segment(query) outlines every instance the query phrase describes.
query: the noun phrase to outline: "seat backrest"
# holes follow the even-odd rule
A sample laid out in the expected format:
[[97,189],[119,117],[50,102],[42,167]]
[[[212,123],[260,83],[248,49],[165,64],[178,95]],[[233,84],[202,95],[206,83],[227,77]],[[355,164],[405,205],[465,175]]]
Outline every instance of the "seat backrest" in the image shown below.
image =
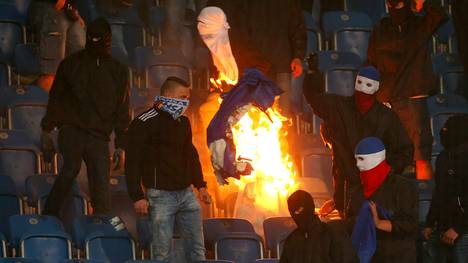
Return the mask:
[[[9,65],[5,63],[1,63],[0,61],[0,90],[8,88],[6,87],[11,84],[11,69]],[[0,107],[2,103],[0,100]]]
[[259,259],[254,262],[256,263],[279,263],[279,260],[277,259]]
[[431,204],[431,200],[419,200],[418,204],[419,206],[419,219],[418,221],[420,225],[422,225],[426,222],[426,218],[430,208]]
[[20,245],[21,249],[21,253],[20,254],[24,257],[40,259],[44,263],[59,263],[63,260],[70,259],[71,257],[71,244],[70,240],[68,236],[65,232],[48,232],[45,234],[27,234],[22,237]]
[[0,263],[41,263],[43,262],[39,259],[31,258],[26,258],[17,257],[13,258],[0,258]]
[[77,218],[73,221],[72,235],[75,245],[79,248],[84,248],[86,242],[92,239],[97,239],[102,237],[130,239],[130,236],[127,230],[125,225],[121,219],[117,217],[108,216],[104,215],[92,215],[84,216]]
[[37,147],[26,133],[22,131],[12,130],[0,130],[0,174],[9,176],[15,181],[16,190],[19,195],[24,195],[25,191],[24,187],[25,179],[29,176],[39,173],[38,155],[39,151]]
[[212,218],[203,220],[203,224],[204,236],[207,248],[212,248],[215,242],[221,235],[229,233],[242,232],[246,232],[255,233],[253,225],[248,221],[244,219],[232,218]]
[[39,50],[39,46],[35,44],[27,43],[29,44],[20,44],[16,45],[14,53],[15,67],[18,74],[23,75],[32,75],[40,73],[39,56],[38,54]]
[[385,0],[346,0],[346,5],[348,10],[358,12],[364,13],[368,15],[374,24],[378,23],[381,19],[382,17],[386,15],[386,6]]
[[0,233],[7,233],[8,227],[9,217],[13,215],[22,214],[23,212],[21,199],[17,196],[16,192],[16,188],[14,183],[11,177],[3,175],[0,175],[0,212],[1,210],[0,217]]
[[257,259],[263,259],[263,248],[262,244],[261,239],[257,234],[249,232],[245,233],[239,232],[237,233],[228,233],[220,236],[217,240],[215,244],[215,259],[228,260],[241,263],[253,262]]
[[142,26],[135,23],[129,23],[128,21],[117,19],[108,19],[111,26],[112,34],[112,45],[124,49],[128,55],[128,59],[131,63],[135,58],[135,49],[140,46],[144,46],[146,41],[145,38],[145,30]]
[[[2,32],[2,36],[0,39],[0,60],[9,61],[7,62],[14,63],[14,51],[17,44],[23,43],[24,39],[23,38],[23,29],[22,25],[18,22],[10,21],[0,20],[0,32]],[[0,9],[4,7],[3,5],[0,5]]]
[[4,235],[3,235],[1,231],[0,234],[0,258],[2,257],[6,257],[6,239]]
[[9,232],[8,232],[10,244],[14,247],[18,246],[21,239],[26,235],[37,235],[46,236],[50,233],[63,233],[64,229],[62,224],[58,218],[50,216],[26,215],[14,215],[9,218]]
[[[276,247],[279,241],[280,236],[284,235],[285,233],[289,233],[293,231],[297,227],[294,221],[291,217],[272,217],[266,219],[263,223],[264,234],[266,243],[267,249],[271,252],[276,252]],[[272,253],[273,255],[277,253]],[[276,256],[272,255],[270,256]]]
[[325,74],[325,89],[327,93],[335,94],[343,96],[353,96],[355,89],[355,81],[358,71],[357,69],[336,68],[328,71]]

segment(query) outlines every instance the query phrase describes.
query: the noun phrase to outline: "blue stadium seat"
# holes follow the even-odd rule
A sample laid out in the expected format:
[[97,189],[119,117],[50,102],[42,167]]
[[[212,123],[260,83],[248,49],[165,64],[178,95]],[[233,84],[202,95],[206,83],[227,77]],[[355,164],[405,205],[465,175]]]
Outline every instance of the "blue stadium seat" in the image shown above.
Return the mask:
[[155,6],[151,7],[149,12],[150,14],[149,26],[149,30],[151,34],[156,35],[161,31],[162,26],[164,26],[165,21],[167,17],[167,13],[165,8],[162,6]]
[[15,51],[14,58],[15,62],[16,72],[21,75],[33,75],[40,74],[39,56],[38,54],[39,50],[39,46],[35,44],[19,44],[15,46]]
[[24,195],[25,191],[24,187],[25,179],[29,176],[40,173],[40,167],[39,150],[25,132],[14,130],[0,130],[0,174],[9,176],[14,180],[17,192],[20,195]]
[[128,55],[128,59],[130,63],[135,61],[135,49],[140,46],[144,46],[146,43],[146,35],[145,29],[141,25],[134,23],[130,23],[124,20],[116,19],[108,19],[111,26],[112,34],[112,45],[120,48],[126,51]]
[[121,45],[117,46],[115,46],[113,45],[111,49],[112,57],[117,60],[124,65],[130,65],[128,54],[127,50],[122,46]]
[[307,149],[306,153],[302,157],[301,161],[302,175],[302,179],[307,182],[308,187],[307,189],[317,201],[321,199],[325,198],[329,196],[333,193],[332,170],[332,157],[331,153],[329,149],[322,146],[323,147],[315,147]]
[[203,220],[203,229],[204,233],[205,245],[209,251],[214,248],[214,244],[219,237],[224,234],[230,233],[241,232],[246,232],[255,233],[253,225],[248,221],[244,219],[232,218],[212,218]]
[[418,204],[419,210],[419,217],[418,221],[420,226],[424,226],[424,225],[426,221],[426,217],[429,211],[431,203],[431,200],[419,200]]
[[233,261],[237,263],[249,263],[254,261],[257,259],[263,259],[263,248],[261,238],[256,233],[248,232],[242,233],[241,231],[236,233],[228,233],[220,236],[217,240],[215,244],[215,259],[229,260]]
[[322,35],[321,31],[319,27],[315,21],[311,13],[303,11],[304,19],[304,20],[307,32],[307,49],[306,54],[308,54],[322,50]]
[[279,263],[279,260],[277,259],[258,259],[253,263]]
[[58,219],[54,217],[46,216],[20,215],[11,216],[9,221],[10,245],[16,248],[20,251],[19,256],[40,259],[45,263],[58,263],[62,260],[71,258],[71,244],[69,236],[63,231],[63,227]]
[[415,181],[416,185],[417,193],[418,191],[419,200],[431,200],[432,198],[433,191],[435,187],[435,183],[433,179],[429,180],[417,180]]
[[5,61],[11,63],[13,63],[15,46],[21,43],[25,43],[26,39],[26,33],[25,29],[23,25],[22,17],[18,15],[14,6],[8,3],[0,2],[0,32],[2,32],[2,36],[0,38],[0,61]]
[[190,64],[178,50],[174,49],[167,49],[161,50],[150,47],[138,47],[135,52],[135,58],[137,70],[141,73],[145,73],[146,87],[152,89],[159,89],[164,81],[169,77],[174,76],[181,78],[191,84],[192,82],[192,77]]
[[7,0],[5,1],[0,1],[0,20],[7,20],[16,21],[22,24],[25,24],[27,19],[29,6],[31,2],[31,0]]
[[[3,235],[1,231],[0,234],[0,258],[5,257],[6,257],[7,253],[6,246],[6,239],[4,235]],[[2,223],[3,225],[3,222]]]
[[73,223],[73,239],[77,248],[86,250],[86,259],[110,261],[111,262],[122,262],[135,259],[135,244],[122,221],[118,217],[104,216],[85,216],[76,219]]
[[[57,177],[56,175],[34,175],[27,178],[25,183],[25,187],[28,204],[30,207],[34,207],[37,209],[37,213],[41,214],[48,196]],[[70,218],[75,218],[79,216],[87,214],[87,202],[83,195],[80,191],[77,182],[73,186],[71,196],[67,197],[66,205],[63,206],[66,208],[66,215],[70,214]],[[64,219],[66,218],[62,218],[63,221],[68,221]]]
[[150,248],[153,236],[152,237],[151,222],[148,217],[139,217],[136,222],[136,226],[138,234],[138,243],[140,247],[144,250],[149,250]]
[[280,240],[279,240],[281,236],[291,233],[297,227],[294,221],[291,217],[272,217],[266,219],[263,223],[264,235],[266,244],[266,248],[269,252],[270,256],[276,258],[280,256],[277,253],[277,245],[279,244]]
[[440,142],[440,138],[439,134],[440,130],[443,126],[448,118],[456,114],[468,114],[468,102],[464,98],[457,95],[451,94],[445,94],[433,96],[428,99],[428,105],[429,113],[431,117],[431,126],[432,134],[434,138],[433,150],[433,154],[438,154],[442,149]]
[[332,12],[326,12],[322,18],[322,25],[328,40],[330,41],[332,49],[339,51],[351,52],[357,54],[361,59],[361,61],[365,61],[367,57],[368,42],[373,25],[371,19],[365,13],[354,12],[334,11]]
[[1,90],[8,87],[7,86],[11,85],[11,68],[9,64],[3,63],[0,62],[0,90]]
[[432,56],[433,65],[433,69],[435,73],[439,76],[440,88],[440,92],[443,94],[447,93],[463,95],[463,92],[466,88],[468,84],[468,80],[465,72],[464,71],[464,67],[459,56],[451,54],[437,54]]
[[348,52],[324,51],[319,52],[318,68],[324,75],[326,92],[346,96],[350,96],[354,94],[355,79],[359,68],[361,66],[361,62],[359,58],[356,54]]
[[381,19],[381,18],[387,14],[386,11],[386,5],[385,0],[346,0],[348,10],[351,11],[359,12],[367,14],[371,19],[373,23],[374,24],[378,23]]
[[164,261],[154,260],[127,260],[129,261],[125,261],[125,263],[164,263]]
[[8,227],[9,217],[13,215],[22,214],[23,212],[23,208],[22,203],[20,198],[17,194],[15,185],[13,180],[11,177],[4,175],[0,175],[0,212],[1,210],[0,217],[0,233],[7,233]]
[[444,25],[440,26],[433,36],[433,43],[436,47],[441,45],[442,44],[446,45],[448,48],[448,50],[441,50],[447,52],[451,54],[456,54],[459,52],[458,49],[458,45],[454,27],[453,21],[454,20],[450,19]]
[[14,258],[0,258],[0,263],[43,263],[40,259],[30,258],[24,258],[16,257]]
[[148,98],[147,94],[147,90],[142,88],[132,87],[131,91],[130,100],[130,106],[132,113],[132,118],[134,118],[148,109],[152,104],[152,99]]
[[15,89],[11,89],[11,93],[7,107],[8,107],[10,120],[10,129],[22,130],[26,132],[36,145],[40,145],[41,128],[40,123],[46,112],[48,100],[48,93],[40,87],[29,85],[18,87]]
[[98,13],[96,9],[95,1],[91,0],[75,0],[74,3],[76,6],[78,10],[80,15],[86,23],[88,25],[95,19],[98,17]]

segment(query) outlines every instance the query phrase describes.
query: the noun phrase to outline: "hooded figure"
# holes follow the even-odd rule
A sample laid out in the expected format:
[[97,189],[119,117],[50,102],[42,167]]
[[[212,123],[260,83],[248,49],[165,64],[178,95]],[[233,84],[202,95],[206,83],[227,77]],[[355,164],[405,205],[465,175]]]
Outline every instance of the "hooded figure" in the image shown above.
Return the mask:
[[468,241],[468,114],[459,114],[449,118],[440,132],[440,138],[444,149],[438,156],[436,160],[435,177],[435,187],[432,198],[431,206],[428,213],[423,234],[427,241],[425,262],[445,262],[446,258],[452,256],[457,263],[468,262],[468,258],[466,252],[466,245]]
[[405,167],[412,164],[412,146],[407,134],[396,114],[376,99],[376,95],[380,87],[380,76],[376,68],[371,66],[361,68],[356,78],[354,96],[349,97],[326,93],[317,89],[316,82],[317,74],[306,75],[303,88],[305,97],[316,115],[322,119],[327,132],[326,136],[328,143],[332,147],[333,155],[334,198],[325,204],[320,214],[327,214],[335,208],[344,213],[347,200],[345,193],[362,192],[359,171],[356,166],[354,154],[355,147],[362,138],[372,136],[381,138],[387,150],[387,161],[398,174],[403,171]]
[[[343,249],[342,242],[337,240],[337,236],[333,235],[333,230],[326,224],[321,221],[315,213],[315,207],[313,198],[310,194],[302,190],[298,190],[291,195],[287,200],[289,212],[296,223],[297,227],[286,239],[280,261],[282,263],[317,263],[340,262],[354,262],[352,257],[346,260],[343,255]],[[338,238],[343,239],[343,237]]]
[[85,48],[89,53],[92,56],[96,58],[103,58],[111,56],[112,34],[110,25],[105,18],[100,17],[93,21],[88,27],[86,34],[86,43]]
[[392,23],[396,25],[400,25],[404,23],[412,14],[411,5],[411,1],[409,0],[387,0],[389,13]]
[[362,263],[369,262],[381,263],[416,262],[416,236],[418,229],[418,199],[414,183],[396,174],[386,162],[386,149],[383,142],[378,137],[368,137],[363,139],[357,144],[355,152],[356,165],[359,170],[364,195],[354,192],[351,197],[348,214],[351,220],[355,222],[353,233],[353,244],[359,255]]

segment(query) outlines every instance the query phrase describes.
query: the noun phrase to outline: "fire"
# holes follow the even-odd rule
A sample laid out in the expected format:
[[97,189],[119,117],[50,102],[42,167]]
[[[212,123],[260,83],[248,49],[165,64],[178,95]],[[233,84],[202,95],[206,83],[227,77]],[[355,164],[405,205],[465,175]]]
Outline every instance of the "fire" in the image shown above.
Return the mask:
[[238,80],[233,80],[228,77],[222,72],[220,72],[217,79],[215,80],[214,78],[210,78],[210,82],[215,89],[217,89],[221,92],[225,92],[224,87],[227,85],[231,85],[233,86],[237,84]]
[[295,181],[296,172],[291,157],[288,153],[288,144],[286,139],[287,133],[284,125],[288,120],[275,107],[271,108],[264,112],[255,107],[251,107],[249,111],[232,127],[232,134],[234,143],[236,147],[236,158],[240,159],[249,160],[254,169],[251,175],[242,177],[234,182],[239,186],[239,188],[248,194],[253,201],[256,209],[265,210],[269,213],[279,215],[287,213],[287,209],[286,200],[289,194],[296,190],[299,187]]

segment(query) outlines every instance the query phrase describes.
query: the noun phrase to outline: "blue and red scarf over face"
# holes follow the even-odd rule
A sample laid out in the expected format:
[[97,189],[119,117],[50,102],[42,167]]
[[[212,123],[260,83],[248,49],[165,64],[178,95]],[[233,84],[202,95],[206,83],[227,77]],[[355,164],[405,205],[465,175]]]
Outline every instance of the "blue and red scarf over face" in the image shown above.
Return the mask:
[[178,119],[185,112],[189,105],[189,100],[180,99],[172,98],[161,96],[156,96],[154,100],[155,106],[157,108],[170,114],[174,119]]

